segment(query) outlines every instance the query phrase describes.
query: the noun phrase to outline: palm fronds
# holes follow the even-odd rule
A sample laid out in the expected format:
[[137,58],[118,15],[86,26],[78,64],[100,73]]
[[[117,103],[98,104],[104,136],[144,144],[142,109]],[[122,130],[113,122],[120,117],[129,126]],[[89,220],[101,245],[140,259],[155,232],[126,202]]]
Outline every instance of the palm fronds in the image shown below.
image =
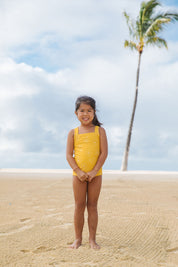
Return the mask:
[[125,15],[127,25],[129,29],[129,33],[131,37],[132,35],[132,37],[137,39],[137,31],[135,27],[133,19],[132,21],[130,17],[126,12],[123,12],[124,17]]
[[167,43],[165,39],[158,37],[151,37],[153,38],[149,38],[146,42],[146,45],[149,45],[158,46],[159,48],[164,47],[167,49],[168,49]]
[[[157,45],[160,47],[162,46],[167,47],[167,44],[164,39],[161,38],[158,34],[163,31],[166,25],[172,22],[178,21],[178,12],[163,11],[157,10],[156,9],[156,8],[161,6],[160,2],[156,0],[151,0],[149,1],[143,1],[141,4],[139,15],[136,20],[132,20],[129,15],[125,12],[124,13],[129,30],[130,35],[133,39],[133,41],[126,41],[124,45],[126,47],[130,47],[131,49],[138,48],[141,44],[143,49],[144,45],[151,44]],[[138,49],[136,49],[141,52],[143,51]]]
[[170,22],[170,19],[169,18],[159,17],[154,20],[152,20],[152,22],[149,26],[147,30],[144,34],[144,38],[148,38],[154,36],[158,33],[162,31],[164,28],[164,26]]
[[137,46],[135,42],[131,41],[125,40],[124,47],[128,47],[132,49],[132,50],[136,49],[137,51]]

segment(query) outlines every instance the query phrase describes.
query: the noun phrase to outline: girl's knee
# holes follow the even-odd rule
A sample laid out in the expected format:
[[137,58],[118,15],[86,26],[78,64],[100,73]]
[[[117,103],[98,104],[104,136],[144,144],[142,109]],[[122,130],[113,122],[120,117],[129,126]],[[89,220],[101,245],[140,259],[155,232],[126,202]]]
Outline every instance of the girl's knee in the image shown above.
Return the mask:
[[97,209],[97,202],[87,202],[87,207],[88,211],[96,211]]
[[75,208],[77,211],[84,212],[86,205],[86,203],[84,202],[76,202],[75,204]]

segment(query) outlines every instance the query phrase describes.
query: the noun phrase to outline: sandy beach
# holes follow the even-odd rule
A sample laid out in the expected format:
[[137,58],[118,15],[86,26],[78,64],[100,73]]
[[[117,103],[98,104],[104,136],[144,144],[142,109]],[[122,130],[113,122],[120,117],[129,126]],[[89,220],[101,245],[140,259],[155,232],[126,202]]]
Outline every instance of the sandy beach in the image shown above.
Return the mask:
[[130,172],[123,174],[119,172],[106,172],[103,176],[103,184],[98,206],[99,216],[99,221],[97,235],[97,241],[101,246],[100,251],[95,251],[89,248],[88,240],[87,213],[85,215],[85,225],[83,235],[83,245],[77,250],[68,249],[74,239],[73,218],[74,206],[72,186],[72,180],[70,172],[60,171],[32,171],[0,170],[0,266],[23,267],[29,266],[40,267],[52,266],[59,267],[81,266],[132,267],[151,267],[162,266],[171,267],[178,266],[178,173],[152,172]]

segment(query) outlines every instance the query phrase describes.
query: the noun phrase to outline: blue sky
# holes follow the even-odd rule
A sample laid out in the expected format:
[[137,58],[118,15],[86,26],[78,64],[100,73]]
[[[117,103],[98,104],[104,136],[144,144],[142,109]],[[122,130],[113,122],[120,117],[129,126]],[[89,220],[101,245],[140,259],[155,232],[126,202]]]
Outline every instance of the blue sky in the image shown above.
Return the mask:
[[[79,95],[86,94],[95,98],[97,103],[98,116],[107,132],[109,145],[109,156],[103,168],[107,169],[120,169],[123,155],[134,96],[137,61],[138,57],[137,53],[124,49],[124,40],[128,38],[128,30],[122,14],[125,9],[133,18],[137,16],[141,1],[135,0],[130,1],[104,0],[70,0],[66,1],[58,0],[37,0],[25,1],[21,0],[7,1],[0,1],[0,34],[1,38],[0,47],[0,97],[1,101],[0,110],[0,168],[47,168],[62,169],[69,168],[65,158],[66,141],[68,130],[78,126],[78,122],[74,114],[74,102]],[[178,23],[168,26],[162,35],[167,41],[169,50],[147,47],[142,57],[138,101],[131,144],[128,170],[161,170],[178,171],[178,139],[177,106],[178,92],[177,88],[178,80]],[[178,11],[178,1],[162,1],[163,7]]]

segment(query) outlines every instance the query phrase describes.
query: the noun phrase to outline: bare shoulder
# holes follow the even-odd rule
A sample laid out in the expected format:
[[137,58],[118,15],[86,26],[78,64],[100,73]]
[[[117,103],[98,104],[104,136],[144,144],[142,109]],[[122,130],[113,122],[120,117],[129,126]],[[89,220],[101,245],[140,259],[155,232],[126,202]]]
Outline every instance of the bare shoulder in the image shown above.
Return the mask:
[[100,149],[102,153],[107,156],[108,150],[108,145],[106,132],[104,128],[102,127],[99,128],[100,134]]
[[71,136],[71,139],[74,135],[74,129],[71,129],[68,134],[69,139]]
[[74,129],[73,129],[69,131],[67,139],[67,140],[66,155],[70,157],[71,156],[73,155],[74,141]]
[[106,135],[106,132],[104,128],[103,127],[99,127],[99,133],[102,135]]

